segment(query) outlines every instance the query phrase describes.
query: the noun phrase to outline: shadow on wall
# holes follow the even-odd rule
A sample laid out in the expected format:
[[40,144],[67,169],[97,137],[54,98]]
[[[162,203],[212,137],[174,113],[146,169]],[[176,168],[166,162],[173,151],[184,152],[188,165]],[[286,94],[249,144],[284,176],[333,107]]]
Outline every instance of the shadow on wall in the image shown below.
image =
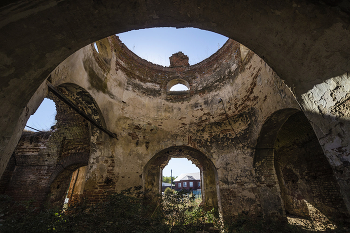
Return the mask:
[[276,112],[265,122],[258,140],[254,161],[254,165],[256,172],[256,176],[259,186],[259,194],[265,216],[278,215],[282,216],[291,215],[303,218],[310,219],[310,211],[307,203],[317,209],[324,215],[336,223],[343,223],[349,220],[346,207],[336,179],[333,171],[322,149],[311,125],[303,112],[293,109],[284,109]]

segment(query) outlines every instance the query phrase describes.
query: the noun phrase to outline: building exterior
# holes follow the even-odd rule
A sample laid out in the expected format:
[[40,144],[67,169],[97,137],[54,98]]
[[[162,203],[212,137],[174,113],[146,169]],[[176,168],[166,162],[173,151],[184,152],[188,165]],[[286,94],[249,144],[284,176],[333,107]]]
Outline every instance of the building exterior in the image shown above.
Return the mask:
[[195,191],[196,190],[201,189],[201,183],[200,174],[199,172],[197,173],[186,173],[182,174],[174,180],[174,186],[176,191],[185,190],[191,190]]

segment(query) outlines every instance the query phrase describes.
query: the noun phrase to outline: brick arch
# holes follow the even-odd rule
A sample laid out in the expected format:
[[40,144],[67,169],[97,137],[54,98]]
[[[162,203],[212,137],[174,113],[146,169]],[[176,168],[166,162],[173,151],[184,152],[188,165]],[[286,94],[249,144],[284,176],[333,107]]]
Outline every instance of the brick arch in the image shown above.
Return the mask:
[[90,117],[96,121],[96,122],[105,127],[106,125],[101,111],[98,105],[94,99],[89,92],[82,87],[74,83],[63,83],[57,86],[57,88],[70,100],[81,110]]
[[349,218],[346,207],[333,171],[328,160],[310,123],[302,111],[300,111],[290,116],[279,131],[274,146],[274,168],[276,172],[286,214],[300,217],[310,219],[316,210],[333,222],[343,224],[348,221]]
[[87,166],[89,161],[89,154],[85,153],[76,153],[78,154],[69,155],[71,156],[65,158],[59,162],[56,166],[54,171],[52,173],[49,180],[49,185],[51,185],[54,180],[59,176],[59,174],[67,170],[73,171],[72,170],[72,169],[75,170],[80,167],[83,166]]
[[156,202],[161,201],[157,199],[157,198],[161,191],[162,170],[168,163],[171,158],[186,158],[193,162],[200,170],[202,179],[202,192],[203,204],[209,208],[207,209],[216,208],[220,208],[219,191],[217,183],[217,171],[215,166],[211,160],[202,152],[198,150],[188,146],[173,146],[162,150],[156,153],[148,162],[144,168],[143,173],[143,183],[144,189],[148,199]]
[[46,203],[51,207],[62,208],[65,198],[67,190],[68,190],[73,172],[82,167],[88,165],[89,154],[75,154],[66,158],[56,165],[55,169],[51,175],[47,192],[48,193]]
[[280,193],[280,188],[278,182],[277,176],[274,167],[274,145],[279,131],[283,125],[288,119],[290,116],[299,111],[300,110],[294,109],[283,109],[275,112],[266,120],[261,129],[257,143],[253,162],[254,166],[257,184],[259,192],[260,200],[261,205],[264,216],[271,217],[278,216],[276,217],[284,216],[285,214],[283,203]]
[[[72,108],[52,94],[50,94],[51,98],[55,101],[57,108],[57,123],[56,128],[51,135],[61,139],[61,145],[56,165],[49,181],[47,202],[51,205],[54,206],[62,207],[65,194],[69,186],[71,177],[74,171],[81,167],[88,165],[90,160],[99,149],[99,145],[96,144],[96,139],[100,141],[103,140],[103,134],[100,130],[77,113]],[[74,83],[64,83],[57,86],[56,88],[63,94],[76,106],[87,115],[101,125],[105,126],[104,119],[98,106],[95,100],[85,89]]]
[[310,219],[310,204],[328,218],[342,224],[348,220],[348,214],[340,190],[332,169],[322,149],[311,125],[307,118],[302,111],[295,109],[282,109],[274,113],[267,119],[262,127],[257,143],[254,159],[254,165],[257,184],[259,192],[260,201],[264,215],[270,217],[274,216],[283,217],[290,215]]

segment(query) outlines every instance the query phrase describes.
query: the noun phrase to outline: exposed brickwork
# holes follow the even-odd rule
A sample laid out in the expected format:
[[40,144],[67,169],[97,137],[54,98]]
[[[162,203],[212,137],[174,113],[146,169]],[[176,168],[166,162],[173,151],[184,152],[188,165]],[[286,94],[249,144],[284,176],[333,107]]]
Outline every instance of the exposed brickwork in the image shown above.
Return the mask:
[[79,115],[67,105],[49,92],[49,97],[55,101],[57,113],[55,118],[57,122],[52,131],[35,133],[31,132],[24,132],[14,154],[15,168],[9,166],[8,173],[2,179],[4,185],[10,174],[12,180],[6,182],[9,184],[1,190],[5,190],[5,194],[12,196],[16,201],[25,201],[33,199],[37,206],[42,206],[48,197],[51,204],[59,206],[63,204],[63,200],[67,191],[73,169],[82,166],[87,165],[90,153],[90,136],[88,123]]
[[304,114],[301,112],[291,116],[283,126],[276,140],[275,159],[275,164],[286,212],[295,215],[305,217],[309,217],[309,212],[305,203],[306,201],[318,209],[329,218],[336,221],[343,221],[348,218],[344,202],[342,198],[332,170],[313,131],[311,126]]
[[170,67],[188,67],[189,65],[189,60],[188,56],[181,52],[179,52],[174,54],[169,58],[170,62]]
[[16,160],[15,156],[11,156],[10,161],[9,161],[5,170],[0,180],[0,194],[4,194],[5,193],[9,183],[13,174],[13,172],[16,166]]
[[[182,101],[188,96],[201,95],[223,86],[228,82],[236,78],[241,62],[239,50],[240,44],[230,39],[213,55],[201,62],[192,66],[183,65],[175,66],[165,67],[151,63],[137,56],[131,51],[114,35],[109,38],[112,47],[118,55],[116,62],[116,70],[122,70],[128,77],[128,88],[133,89],[144,94],[154,96],[160,97],[162,93],[166,94],[167,90],[167,83],[176,78],[180,78],[187,81],[190,86],[190,91],[184,97],[180,95],[166,97],[170,101]],[[250,61],[246,57],[245,62]]]

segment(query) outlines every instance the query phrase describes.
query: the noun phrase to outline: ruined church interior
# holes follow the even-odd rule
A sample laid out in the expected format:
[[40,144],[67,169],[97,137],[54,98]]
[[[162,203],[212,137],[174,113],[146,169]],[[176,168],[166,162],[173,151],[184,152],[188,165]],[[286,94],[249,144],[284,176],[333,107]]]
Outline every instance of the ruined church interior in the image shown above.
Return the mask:
[[[203,204],[211,208],[217,209],[222,219],[227,221],[243,214],[252,217],[286,219],[290,216],[306,219],[310,219],[311,209],[315,210],[335,225],[350,225],[350,58],[350,5],[347,1],[309,0],[282,1],[272,0],[264,2],[255,0],[239,1],[150,1],[138,0],[124,2],[107,0],[57,1],[36,1],[6,1],[0,4],[0,104],[0,192],[16,201],[31,201],[36,208],[62,207],[68,194],[70,202],[84,197],[96,203],[106,195],[137,186],[141,186],[149,203],[156,202],[161,190],[162,170],[172,158],[187,158],[200,169]],[[189,65],[189,57],[181,52],[170,55],[170,67],[151,63],[132,52],[115,34],[132,30],[154,27],[193,27],[218,33],[230,38],[213,55],[194,65]],[[36,132],[23,130],[30,116],[35,113],[45,97],[56,105],[56,124],[48,131]],[[186,91],[170,91],[175,84],[186,85]]]

